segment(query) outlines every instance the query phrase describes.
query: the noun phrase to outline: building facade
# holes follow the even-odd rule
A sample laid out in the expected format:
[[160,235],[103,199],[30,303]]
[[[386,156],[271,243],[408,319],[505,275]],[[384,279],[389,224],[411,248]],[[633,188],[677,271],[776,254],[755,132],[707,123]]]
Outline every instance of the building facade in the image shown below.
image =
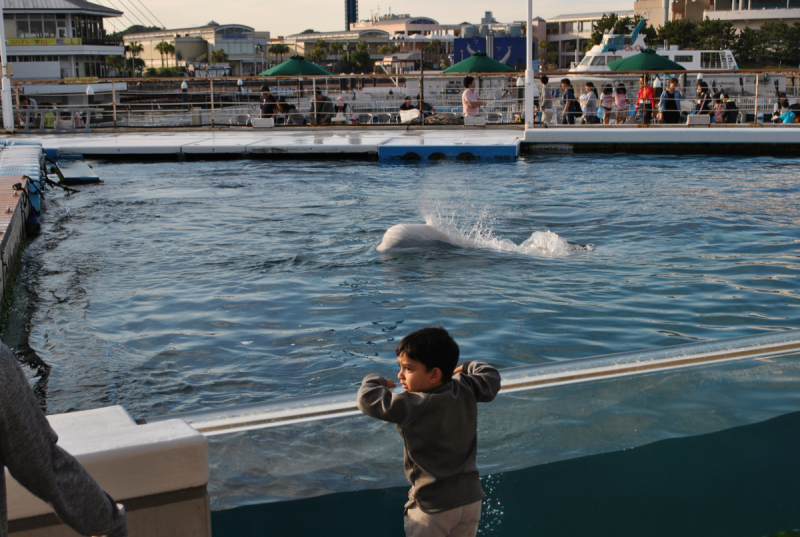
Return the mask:
[[[558,49],[558,59],[557,64],[559,68],[569,68],[573,63],[577,65],[585,55],[584,51],[597,23],[607,12],[575,14],[561,15],[547,20],[546,27],[546,38],[549,43],[556,44]],[[614,12],[619,18],[634,17],[634,11]]]
[[766,21],[781,21],[791,24],[800,21],[800,0],[638,0],[634,0],[634,13],[649,19],[655,27],[659,27],[665,19],[671,21],[685,19],[698,22],[706,18],[732,22],[737,31],[747,27],[758,29]]
[[5,0],[3,15],[7,45],[7,60],[14,70],[14,80],[50,80],[103,77],[108,75],[104,59],[108,56],[125,56],[122,41],[108,39],[103,19],[122,16],[122,12],[83,0]]
[[[206,26],[151,31],[125,35],[125,46],[135,42],[143,46],[143,51],[137,56],[144,61],[146,69],[182,65],[208,63],[214,51],[224,51],[228,57],[227,62],[230,66],[230,76],[244,76],[258,74],[267,68],[267,51],[270,33],[256,31],[251,27],[240,24],[221,25],[211,20]],[[168,57],[161,54],[156,47],[160,42],[167,42],[175,46],[175,54]]]

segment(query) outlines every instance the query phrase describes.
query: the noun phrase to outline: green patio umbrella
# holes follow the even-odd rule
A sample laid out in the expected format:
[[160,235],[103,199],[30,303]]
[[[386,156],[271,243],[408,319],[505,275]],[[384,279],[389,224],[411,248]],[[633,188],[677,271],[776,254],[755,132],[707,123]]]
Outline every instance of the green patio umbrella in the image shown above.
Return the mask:
[[258,76],[299,76],[322,75],[333,75],[335,74],[307,60],[303,56],[296,55],[291,57],[286,61],[263,72]]
[[646,49],[642,52],[635,55],[608,63],[607,66],[611,71],[658,71],[667,72],[685,70],[683,66],[665,57],[658,54],[653,49]]
[[464,73],[492,73],[515,72],[515,69],[503,63],[488,57],[485,52],[475,52],[471,57],[456,64],[441,72],[445,74]]

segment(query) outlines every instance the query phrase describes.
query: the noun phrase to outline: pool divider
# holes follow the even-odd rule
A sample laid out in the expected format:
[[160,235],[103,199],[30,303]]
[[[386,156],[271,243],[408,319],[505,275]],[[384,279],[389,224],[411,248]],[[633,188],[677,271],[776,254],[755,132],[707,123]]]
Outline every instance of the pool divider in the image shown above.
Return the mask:
[[[715,341],[678,345],[662,348],[541,364],[501,370],[502,381],[501,394],[581,383],[695,367],[711,365],[738,360],[761,359],[800,352],[800,329],[753,336],[746,336]],[[349,417],[361,414],[356,405],[356,392],[349,391],[313,396],[275,400],[210,410],[203,410],[149,418],[148,423],[180,418],[207,437],[305,422]]]

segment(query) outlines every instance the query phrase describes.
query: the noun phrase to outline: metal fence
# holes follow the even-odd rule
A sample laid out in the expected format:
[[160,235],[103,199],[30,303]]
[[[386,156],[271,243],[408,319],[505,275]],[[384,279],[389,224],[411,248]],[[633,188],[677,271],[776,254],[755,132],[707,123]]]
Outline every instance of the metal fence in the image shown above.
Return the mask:
[[[60,81],[15,82],[14,110],[17,130],[24,132],[74,132],[117,128],[156,129],[206,127],[261,127],[261,87],[267,85],[277,102],[268,125],[277,128],[329,127],[382,128],[421,126],[420,115],[425,117],[424,125],[464,125],[462,75],[427,74],[421,75],[344,75],[333,77],[311,77],[184,79],[159,79],[143,78],[96,80],[110,84],[111,91],[88,95],[75,93],[74,88]],[[786,93],[790,105],[796,105],[800,92],[800,72],[707,71],[674,73],[685,97],[681,106],[685,123],[696,106],[695,88],[701,81],[708,86],[710,95],[723,94],[725,101],[734,103],[737,113],[733,123],[769,123],[780,93]],[[534,93],[536,108],[535,123],[558,124],[563,112],[561,78],[569,78],[577,98],[587,92],[586,82],[592,83],[599,95],[607,84],[615,90],[624,85],[629,100],[621,115],[612,110],[608,125],[641,123],[637,100],[640,73],[579,73],[547,72],[552,102],[543,102],[544,88],[538,73]],[[513,76],[492,74],[473,74],[482,103],[477,118],[469,124],[502,125],[524,123],[524,83],[518,73]],[[655,84],[656,100],[669,75],[663,73],[647,73]],[[599,121],[589,119],[594,113],[582,111],[576,117],[576,124]],[[606,121],[600,110],[601,124]],[[659,124],[657,116],[650,123]]]

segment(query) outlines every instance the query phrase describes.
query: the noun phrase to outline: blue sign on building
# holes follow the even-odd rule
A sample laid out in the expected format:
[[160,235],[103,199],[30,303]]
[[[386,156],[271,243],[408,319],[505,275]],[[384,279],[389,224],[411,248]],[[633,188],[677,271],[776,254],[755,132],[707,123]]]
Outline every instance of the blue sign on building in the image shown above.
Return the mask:
[[[496,60],[515,68],[519,71],[525,71],[526,55],[526,38],[522,37],[496,37],[492,39],[493,43],[493,51],[487,51],[486,38],[480,37],[475,38],[458,38],[454,40],[454,60],[456,63],[467,59],[476,52],[482,52],[486,53]],[[536,45],[534,42],[534,58]],[[539,64],[535,61],[535,67]]]

